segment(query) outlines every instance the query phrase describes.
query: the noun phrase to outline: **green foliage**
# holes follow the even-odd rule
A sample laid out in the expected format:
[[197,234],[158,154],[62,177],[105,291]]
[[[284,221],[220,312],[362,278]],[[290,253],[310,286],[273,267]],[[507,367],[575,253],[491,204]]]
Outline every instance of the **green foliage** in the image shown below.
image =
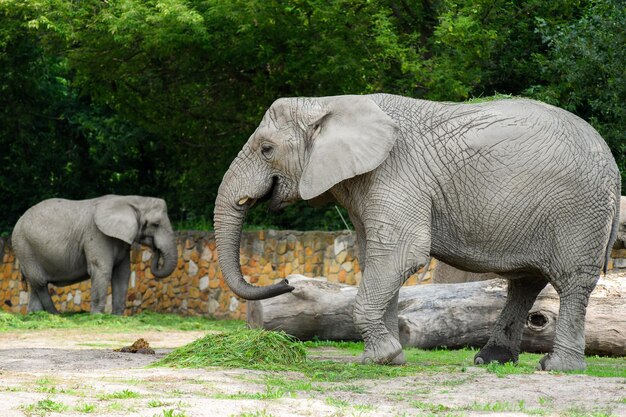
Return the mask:
[[[626,168],[624,49],[612,46],[625,44],[624,9],[621,0],[568,0],[515,2],[511,0],[440,0],[433,2],[322,0],[210,0],[205,2],[140,0],[66,2],[62,0],[7,0],[0,2],[0,134],[0,192],[4,197],[0,203],[0,233],[7,233],[26,208],[47,197],[88,198],[107,193],[152,195],[167,199],[171,220],[181,228],[211,229],[214,197],[224,172],[269,105],[278,97],[388,92],[422,98],[458,101],[500,93],[535,97],[566,108],[589,120],[607,139],[622,168]],[[334,206],[312,208],[301,202],[279,214],[267,214],[262,206],[251,212],[247,223],[254,226],[302,229],[342,229],[346,227]]]
[[554,27],[541,20],[540,32],[550,49],[549,53],[536,59],[544,70],[549,82],[542,86],[531,86],[527,92],[543,100],[564,107],[591,122],[607,141],[618,161],[623,177],[626,170],[626,98],[626,49],[617,45],[626,45],[626,29],[623,24],[626,19],[626,9],[622,0],[598,0],[591,3],[580,18]]

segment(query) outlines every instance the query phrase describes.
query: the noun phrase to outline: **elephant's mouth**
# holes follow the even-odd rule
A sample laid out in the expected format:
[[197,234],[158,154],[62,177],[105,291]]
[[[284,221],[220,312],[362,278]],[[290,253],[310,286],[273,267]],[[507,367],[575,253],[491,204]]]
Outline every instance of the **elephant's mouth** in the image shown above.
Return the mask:
[[272,184],[270,188],[266,194],[258,202],[268,202],[267,206],[269,211],[274,212],[279,211],[288,205],[289,205],[289,202],[283,200],[280,196],[280,189],[282,185],[279,178],[275,175],[272,180]]
[[283,198],[283,193],[281,190],[284,184],[278,176],[273,176],[271,185],[265,194],[258,198],[253,198],[245,197],[239,200],[237,207],[242,210],[246,210],[258,203],[268,203],[267,207],[269,211],[274,212],[279,211],[297,200],[288,200]]

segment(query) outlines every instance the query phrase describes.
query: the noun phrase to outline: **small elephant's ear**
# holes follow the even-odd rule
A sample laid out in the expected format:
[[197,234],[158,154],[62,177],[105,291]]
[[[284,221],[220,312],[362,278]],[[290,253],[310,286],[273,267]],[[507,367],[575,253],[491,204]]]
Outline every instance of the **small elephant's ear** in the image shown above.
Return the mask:
[[94,218],[96,225],[101,232],[108,236],[119,239],[129,244],[132,244],[138,233],[139,228],[136,210],[133,207],[124,197],[118,196],[107,196],[97,203]]
[[306,200],[319,196],[341,181],[374,170],[385,160],[395,144],[397,127],[394,121],[369,98],[365,96],[339,96],[320,99],[323,114],[311,128],[315,132],[310,147],[310,154],[299,184],[300,196]]

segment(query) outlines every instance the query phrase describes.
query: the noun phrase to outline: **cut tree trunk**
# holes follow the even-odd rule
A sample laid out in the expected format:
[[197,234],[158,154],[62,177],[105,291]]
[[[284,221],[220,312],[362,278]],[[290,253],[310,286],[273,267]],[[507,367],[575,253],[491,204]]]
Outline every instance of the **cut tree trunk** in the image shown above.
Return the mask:
[[[485,281],[451,284],[435,284],[407,287],[402,287],[400,292],[399,311],[400,340],[403,345],[422,348],[449,347],[481,347],[487,342],[492,328],[506,300],[506,281],[497,279]],[[352,286],[330,283],[323,279],[290,276],[288,281],[296,287],[293,292],[269,299],[248,302],[248,322],[250,327],[284,331],[302,340],[318,339],[327,340],[362,340],[352,322],[352,311],[357,288]],[[626,274],[616,274],[602,277],[592,295],[587,309],[586,322],[586,354],[620,356],[626,356]],[[540,295],[527,316],[521,350],[535,352],[549,352],[552,348],[560,299],[552,287],[548,286]]]

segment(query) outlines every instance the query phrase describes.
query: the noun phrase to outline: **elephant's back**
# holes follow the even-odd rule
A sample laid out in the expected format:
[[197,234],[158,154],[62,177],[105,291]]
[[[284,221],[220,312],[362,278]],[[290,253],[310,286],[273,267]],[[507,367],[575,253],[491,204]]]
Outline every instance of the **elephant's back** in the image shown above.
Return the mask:
[[[477,271],[503,271],[525,267],[529,260],[556,258],[565,242],[586,242],[578,248],[575,243],[568,247],[568,251],[584,253],[594,260],[602,258],[615,212],[615,201],[619,198],[620,178],[616,163],[606,143],[592,127],[576,116],[561,109],[531,100],[506,100],[476,105],[451,105],[452,116],[447,130],[459,133],[446,143],[439,143],[437,154],[443,157],[439,161],[439,196],[434,199],[434,253],[443,252],[449,262]],[[496,260],[484,247],[488,247],[500,257]],[[463,265],[466,259],[472,259],[471,265]]]
[[[539,101],[528,99],[506,99],[482,103],[458,105],[467,108],[460,113],[467,111],[470,115],[466,123],[478,126],[478,133],[493,139],[492,141],[482,139],[482,142],[470,142],[470,146],[510,146],[517,142],[523,143],[529,150],[544,154],[552,148],[566,147],[570,150],[569,154],[596,155],[608,160],[613,160],[610,149],[599,133],[588,123],[579,117],[568,111]],[[502,136],[506,137],[507,141],[499,142]],[[567,153],[561,156],[567,157]]]
[[12,241],[18,258],[31,257],[57,259],[65,259],[69,253],[78,251],[70,248],[77,249],[82,243],[83,235],[91,222],[86,222],[92,215],[93,209],[88,200],[76,201],[55,198],[42,201],[28,209],[20,218],[16,224],[12,236]]

